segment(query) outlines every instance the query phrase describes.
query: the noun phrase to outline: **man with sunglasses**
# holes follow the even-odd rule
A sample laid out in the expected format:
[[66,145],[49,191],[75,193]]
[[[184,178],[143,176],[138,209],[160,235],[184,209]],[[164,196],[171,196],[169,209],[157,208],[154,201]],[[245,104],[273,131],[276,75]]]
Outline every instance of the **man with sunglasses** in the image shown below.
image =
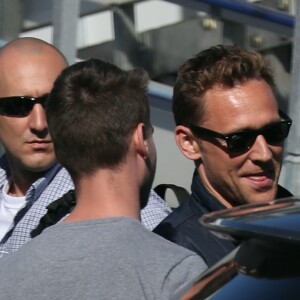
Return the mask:
[[200,224],[199,219],[203,214],[243,204],[261,202],[291,196],[289,192],[278,185],[284,140],[288,135],[292,120],[280,111],[275,96],[275,84],[270,66],[263,56],[253,51],[242,50],[235,46],[225,46],[219,45],[203,51],[184,63],[179,70],[178,77],[174,88],[173,103],[173,111],[176,124],[175,136],[178,147],[184,155],[195,163],[195,170],[191,187],[191,195],[172,213],[154,229],[156,233],[199,254],[206,262],[209,267],[238,245],[236,243],[216,237]]
[[[44,108],[45,102],[56,78],[67,65],[66,59],[55,47],[41,40],[33,38],[20,38],[10,42],[0,49],[0,139],[6,152],[0,161],[0,257],[7,253],[14,252],[31,238],[30,233],[39,223],[41,217],[47,213],[47,206],[75,187],[67,171],[56,161],[52,141],[49,134]],[[151,190],[149,203],[142,212],[142,221],[147,228],[152,229],[170,212],[169,206]],[[54,211],[55,215],[64,216],[61,211]],[[54,220],[59,221],[59,217]]]

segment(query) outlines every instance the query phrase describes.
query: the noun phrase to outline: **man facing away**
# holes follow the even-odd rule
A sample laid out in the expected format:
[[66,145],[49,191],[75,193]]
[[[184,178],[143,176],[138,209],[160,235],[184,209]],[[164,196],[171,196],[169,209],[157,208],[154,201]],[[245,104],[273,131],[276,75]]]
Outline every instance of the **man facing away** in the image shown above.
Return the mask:
[[[0,139],[5,149],[6,154],[0,160],[0,257],[4,254],[15,251],[30,239],[30,233],[38,224],[40,219],[47,211],[47,206],[73,188],[73,183],[68,173],[61,165],[56,162],[52,141],[50,137],[46,120],[44,107],[46,99],[56,78],[68,64],[62,53],[50,44],[36,38],[20,38],[10,42],[0,49]],[[151,190],[149,203],[142,213],[143,224],[151,230],[169,213],[171,208]]]
[[58,161],[69,171],[74,182],[77,201],[74,210],[60,223],[48,228],[39,236],[27,243],[17,252],[2,258],[0,269],[0,296],[15,299],[23,299],[24,295],[30,299],[178,299],[195,280],[206,266],[199,256],[154,234],[140,224],[140,209],[146,205],[155,172],[156,160],[156,153],[152,135],[153,129],[150,122],[148,100],[146,94],[148,76],[143,70],[136,70],[125,72],[114,66],[96,59],[78,63],[64,70],[55,83],[46,108],[48,122]]
[[154,229],[156,233],[199,254],[209,266],[215,263],[231,250],[235,248],[237,244],[227,240],[220,239],[206,229],[200,224],[199,219],[203,214],[247,203],[256,203],[291,196],[289,192],[278,185],[284,139],[288,136],[291,120],[279,110],[274,93],[275,84],[270,66],[263,56],[253,51],[242,50],[235,46],[225,46],[219,45],[203,51],[185,62],[179,70],[178,77],[174,88],[173,103],[173,111],[176,124],[175,136],[178,147],[187,158],[195,162],[195,170],[192,182],[190,197]]

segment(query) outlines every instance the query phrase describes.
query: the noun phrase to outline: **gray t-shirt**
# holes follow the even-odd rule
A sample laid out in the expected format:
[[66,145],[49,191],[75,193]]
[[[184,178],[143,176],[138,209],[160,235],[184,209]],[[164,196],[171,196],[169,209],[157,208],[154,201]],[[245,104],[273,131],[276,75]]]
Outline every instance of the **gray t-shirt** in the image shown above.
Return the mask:
[[174,244],[147,230],[137,220],[126,217],[100,219],[78,222],[57,224],[49,228],[41,235],[31,241],[16,252],[0,259],[0,299],[27,300],[55,299],[59,300],[90,299],[137,299],[178,299],[195,281],[206,268],[205,264],[199,256],[180,246]]

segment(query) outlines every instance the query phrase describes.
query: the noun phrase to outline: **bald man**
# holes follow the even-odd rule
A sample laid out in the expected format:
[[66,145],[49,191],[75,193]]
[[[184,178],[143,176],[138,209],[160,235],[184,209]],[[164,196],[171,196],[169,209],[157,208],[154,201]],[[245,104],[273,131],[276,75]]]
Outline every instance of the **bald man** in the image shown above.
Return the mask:
[[[0,48],[0,139],[5,149],[5,153],[0,160],[0,256],[15,251],[30,239],[30,233],[38,224],[41,217],[47,213],[47,206],[73,188],[73,183],[67,171],[56,161],[52,141],[48,129],[44,108],[45,102],[56,78],[67,65],[67,61],[61,52],[53,46],[41,40],[33,38],[18,38]],[[148,204],[142,212],[142,220],[145,226],[152,230],[170,212],[170,207],[151,190]]]

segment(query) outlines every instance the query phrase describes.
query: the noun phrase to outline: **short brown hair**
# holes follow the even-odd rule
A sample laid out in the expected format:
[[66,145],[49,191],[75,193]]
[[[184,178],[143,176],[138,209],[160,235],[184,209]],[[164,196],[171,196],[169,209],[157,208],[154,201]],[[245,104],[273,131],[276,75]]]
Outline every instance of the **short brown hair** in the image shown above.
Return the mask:
[[185,62],[179,69],[176,83],[174,87],[173,102],[173,112],[176,125],[187,125],[193,123],[197,124],[202,121],[204,111],[203,94],[208,90],[219,84],[226,87],[233,87],[238,84],[242,84],[251,79],[264,80],[274,89],[275,85],[272,71],[269,62],[260,54],[254,51],[248,50],[243,50],[236,46],[230,45],[217,45],[201,52]]
[[140,123],[144,123],[147,129],[151,125],[148,99],[146,93],[149,79],[147,73],[143,70],[134,70],[126,72],[109,63],[96,59],[91,59],[86,61],[77,63],[65,69],[55,82],[46,107],[47,120],[51,136],[53,140],[57,160],[68,170],[74,179],[83,173],[90,173],[99,168],[117,168],[128,152],[130,139],[133,129]]

